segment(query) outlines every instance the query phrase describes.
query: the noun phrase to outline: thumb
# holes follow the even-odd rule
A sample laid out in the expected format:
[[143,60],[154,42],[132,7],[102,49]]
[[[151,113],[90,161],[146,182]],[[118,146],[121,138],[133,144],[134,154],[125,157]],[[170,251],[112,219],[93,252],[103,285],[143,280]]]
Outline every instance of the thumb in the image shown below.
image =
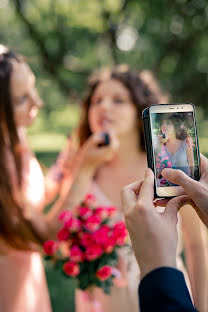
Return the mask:
[[193,194],[193,192],[197,190],[199,186],[198,185],[199,182],[195,181],[182,171],[178,169],[176,169],[164,168],[161,173],[164,178],[171,182],[179,185],[184,189],[185,193],[189,195]]
[[123,212],[125,216],[131,213],[134,209],[136,205],[137,201],[137,196],[139,193],[142,183],[142,181],[138,182],[136,182],[129,185],[128,185],[122,189],[121,194],[121,198],[122,202]]
[[183,196],[179,196],[174,198],[170,200],[169,201],[166,206],[165,210],[164,215],[166,218],[171,218],[171,219],[175,218],[177,222],[177,214],[181,207],[188,204],[192,204],[192,202],[190,198],[188,196],[184,195]]

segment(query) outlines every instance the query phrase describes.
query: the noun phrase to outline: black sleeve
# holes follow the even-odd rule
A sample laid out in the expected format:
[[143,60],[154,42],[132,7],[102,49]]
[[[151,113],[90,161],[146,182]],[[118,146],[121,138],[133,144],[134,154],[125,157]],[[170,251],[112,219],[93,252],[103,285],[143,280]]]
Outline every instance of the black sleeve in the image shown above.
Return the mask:
[[190,295],[187,288],[184,277],[182,272],[176,269],[167,267],[161,267],[151,272],[144,277],[141,282],[139,286],[139,297],[141,312],[174,312],[178,311],[191,312],[195,312],[197,311],[194,307],[191,300]]

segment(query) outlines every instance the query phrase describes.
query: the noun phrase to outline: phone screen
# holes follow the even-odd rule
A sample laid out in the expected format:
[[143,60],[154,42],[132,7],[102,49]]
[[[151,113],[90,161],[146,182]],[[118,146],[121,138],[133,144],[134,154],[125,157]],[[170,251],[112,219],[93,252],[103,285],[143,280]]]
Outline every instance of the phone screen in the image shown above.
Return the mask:
[[192,178],[198,181],[199,177],[199,166],[198,143],[197,139],[194,113],[193,106],[189,104],[182,105],[165,105],[159,108],[150,109],[151,131],[152,142],[153,148],[155,177],[156,191],[159,196],[174,196],[179,195],[180,191],[178,185],[174,184],[167,180],[161,175],[161,171],[165,168],[179,169]]

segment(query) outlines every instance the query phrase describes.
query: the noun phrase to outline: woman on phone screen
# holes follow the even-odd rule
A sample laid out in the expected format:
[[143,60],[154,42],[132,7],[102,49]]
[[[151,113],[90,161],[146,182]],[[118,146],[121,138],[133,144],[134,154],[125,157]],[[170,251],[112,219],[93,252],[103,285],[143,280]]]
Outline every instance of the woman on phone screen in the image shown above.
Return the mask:
[[165,185],[173,185],[167,181],[159,174],[165,165],[161,160],[166,160],[168,168],[179,169],[181,170],[189,176],[194,178],[194,162],[193,141],[188,131],[187,123],[183,115],[179,113],[174,113],[172,114],[165,114],[160,121],[160,132],[158,138],[159,143],[157,147],[156,164],[157,171],[158,171],[160,186]]
[[[105,70],[100,73],[94,75],[89,81],[89,91],[83,103],[81,118],[77,134],[80,148],[94,133],[108,133],[111,142],[112,137],[117,139],[119,144],[118,149],[113,156],[100,167],[91,165],[89,169],[91,173],[91,182],[88,190],[94,194],[99,204],[104,205],[113,205],[117,207],[117,212],[110,222],[115,222],[123,219],[121,208],[120,191],[126,185],[135,181],[143,178],[146,166],[146,156],[144,147],[143,132],[141,117],[142,110],[149,105],[167,102],[160,90],[152,75],[149,71],[143,71],[139,73],[131,70],[126,66],[119,66],[109,70]],[[95,304],[99,311],[109,312],[120,311],[139,311],[137,293],[139,279],[140,281],[139,270],[134,255],[131,249],[129,240],[129,247],[121,247],[119,254],[119,262],[117,276],[114,281],[114,285],[110,295],[105,295],[100,289],[96,288],[93,295],[94,301],[94,306],[86,293],[80,290],[76,290],[76,308],[77,312],[91,312],[95,310]],[[184,242],[186,254],[186,259],[194,302],[201,311],[205,311],[206,287],[206,271],[204,241],[202,235],[200,222],[197,216],[186,210],[183,214],[183,218]],[[178,249],[178,262],[181,268],[185,271],[180,254],[182,250],[181,243]]]

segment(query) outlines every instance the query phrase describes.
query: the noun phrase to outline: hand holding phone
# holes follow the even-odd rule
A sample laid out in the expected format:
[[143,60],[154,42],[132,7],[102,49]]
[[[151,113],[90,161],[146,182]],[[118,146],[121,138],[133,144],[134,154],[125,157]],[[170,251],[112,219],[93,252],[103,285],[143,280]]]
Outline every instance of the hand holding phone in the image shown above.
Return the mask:
[[161,104],[159,105],[153,105],[143,111],[143,118],[145,138],[145,142],[147,154],[148,166],[153,170],[155,179],[155,197],[171,197],[180,195],[182,189],[177,185],[168,181],[161,175],[161,171],[166,168],[180,169],[190,177],[198,181],[200,177],[200,157],[198,143],[197,130],[195,116],[194,104]]

